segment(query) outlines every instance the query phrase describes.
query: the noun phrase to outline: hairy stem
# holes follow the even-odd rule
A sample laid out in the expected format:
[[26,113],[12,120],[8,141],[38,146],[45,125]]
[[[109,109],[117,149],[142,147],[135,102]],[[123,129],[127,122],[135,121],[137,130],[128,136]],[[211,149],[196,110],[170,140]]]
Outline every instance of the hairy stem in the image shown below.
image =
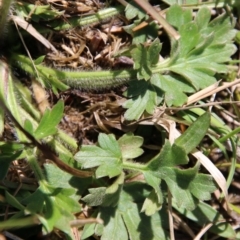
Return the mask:
[[10,7],[12,2],[11,0],[2,0],[0,3],[0,36],[1,40],[4,35],[4,31],[5,29],[8,16]]
[[50,25],[54,28],[54,30],[60,31],[61,30],[66,30],[75,27],[80,27],[87,26],[92,24],[99,23],[99,22],[107,19],[119,14],[124,10],[124,6],[119,6],[115,7],[111,7],[104,9],[100,10],[95,14],[89,16],[83,17],[75,17],[68,19],[68,22],[64,24],[62,20],[58,20],[54,21],[55,22]]
[[145,171],[147,170],[147,166],[143,164],[140,164],[135,162],[135,163],[127,161],[124,161],[123,164],[123,168],[125,169],[137,171]]
[[[98,90],[109,89],[117,87],[125,84],[133,80],[137,80],[137,70],[131,69],[114,70],[94,71],[63,71],[46,67],[41,65],[37,65],[36,68],[38,70],[38,74],[47,82],[55,83],[59,85],[63,83],[70,87],[79,88],[83,90]],[[17,65],[23,70],[27,73],[36,77],[38,76],[35,71],[29,58],[23,55],[12,54],[12,60],[13,65]],[[152,67],[152,73],[160,73],[164,72],[169,69],[165,67],[167,60]],[[59,89],[65,90],[60,86]]]

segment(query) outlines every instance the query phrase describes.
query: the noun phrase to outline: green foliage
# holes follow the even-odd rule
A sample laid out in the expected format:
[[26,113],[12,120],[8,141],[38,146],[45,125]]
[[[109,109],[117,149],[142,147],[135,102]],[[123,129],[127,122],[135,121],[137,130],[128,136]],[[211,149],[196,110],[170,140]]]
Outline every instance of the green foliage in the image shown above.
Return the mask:
[[57,130],[56,126],[57,126],[62,118],[63,114],[64,106],[63,101],[59,101],[52,109],[51,111],[47,109],[44,114],[37,128],[34,133],[35,138],[37,139],[41,139],[46,137],[52,135],[56,134]]
[[[179,5],[174,5],[169,8],[166,17],[167,21],[179,31],[181,38],[178,40],[171,39],[171,47],[170,58],[158,63],[155,61],[157,56],[155,51],[161,50],[161,46],[159,42],[154,41],[147,51],[141,44],[131,51],[135,64],[135,69],[139,69],[137,78],[146,80],[150,79],[150,83],[145,85],[134,81],[130,83],[130,86],[124,95],[132,99],[125,102],[123,106],[128,109],[125,114],[126,120],[137,120],[145,111],[151,115],[155,108],[159,103],[163,96],[163,91],[165,96],[165,101],[168,106],[174,105],[179,106],[183,105],[187,99],[186,93],[192,92],[207,87],[217,81],[215,73],[228,73],[226,62],[230,61],[232,54],[236,51],[236,47],[232,44],[232,40],[237,32],[233,28],[233,24],[227,14],[223,14],[216,18],[210,22],[210,11],[206,8],[201,8],[198,12],[194,20],[192,20],[192,10],[183,10]],[[163,73],[153,74],[157,72],[156,69]],[[149,51],[151,49],[154,51]]]
[[[102,239],[117,239],[121,240],[134,239],[169,239],[169,223],[168,208],[170,195],[173,208],[180,214],[202,226],[214,222],[211,231],[225,238],[233,239],[237,235],[229,223],[218,224],[225,219],[212,207],[202,201],[211,200],[211,195],[216,189],[216,184],[211,175],[199,172],[200,162],[189,161],[189,154],[195,151],[210,128],[224,134],[231,132],[225,125],[207,112],[194,110],[178,112],[174,117],[180,122],[184,120],[190,125],[186,131],[172,143],[166,138],[166,132],[157,132],[161,139],[158,149],[154,154],[144,147],[152,147],[146,136],[150,134],[145,126],[138,125],[135,135],[129,131],[122,135],[99,133],[97,145],[86,145],[78,146],[77,141],[57,128],[64,114],[64,102],[61,100],[50,109],[41,114],[32,101],[31,92],[17,80],[13,78],[6,61],[0,60],[0,135],[3,134],[5,114],[9,114],[18,142],[0,141],[0,180],[4,180],[12,160],[25,159],[29,164],[38,182],[35,190],[24,187],[16,193],[6,186],[0,188],[4,200],[1,204],[13,208],[15,213],[6,221],[0,221],[0,230],[3,230],[41,224],[45,235],[56,228],[65,233],[67,239],[73,239],[71,223],[82,210],[82,203],[92,207],[92,217],[103,219],[103,224],[97,223],[85,224],[81,239],[86,239],[94,234]],[[133,69],[110,70],[89,72],[69,72],[44,66],[44,56],[37,57],[34,61],[19,53],[20,47],[9,50],[9,62],[38,80],[43,86],[51,89],[55,94],[72,86],[84,90],[103,90],[129,83],[125,95],[128,99],[122,105],[127,109],[124,115],[126,120],[139,120],[144,113],[152,116],[157,107],[164,103],[168,106],[182,106],[187,100],[189,94],[205,88],[218,80],[219,75],[229,74],[228,63],[236,49],[232,39],[240,40],[233,27],[235,23],[227,13],[212,19],[210,10],[203,6],[194,17],[191,9],[183,9],[173,0],[163,0],[172,7],[166,11],[166,21],[180,33],[180,39],[176,40],[169,35],[170,52],[165,49],[165,36],[159,34],[160,27],[133,0],[125,7],[125,17],[132,22],[123,28],[132,38],[132,45],[121,54],[132,58],[134,62]],[[122,11],[122,7],[101,10],[93,16],[84,17],[80,20],[69,19],[69,25],[57,18],[63,14],[46,5],[39,6],[23,2],[17,2],[15,8],[16,15],[27,19],[31,15],[32,24],[44,21],[56,30],[85,25],[105,19]],[[63,171],[53,164],[44,164],[42,170],[37,159],[48,156],[52,161],[57,157],[72,174]],[[73,176],[80,167],[96,174],[92,177],[80,178]],[[180,4],[198,4],[197,0],[176,1]],[[136,29],[142,21],[147,21],[147,25],[137,30]],[[135,129],[137,122],[131,129]],[[237,3],[232,1],[235,7]]]
[[125,15],[127,19],[135,19],[133,18],[138,17],[138,19],[142,19],[141,20],[145,18],[146,16],[145,12],[133,1],[132,1],[130,2],[129,2],[125,9]]
[[[143,213],[140,213],[139,208],[144,200],[144,199],[150,192],[150,190],[146,184],[135,182],[137,183],[132,183],[124,184],[121,194],[118,200],[118,205],[115,207],[99,207],[97,211],[93,214],[104,220],[105,224],[104,226],[97,224],[87,224],[84,229],[82,239],[85,239],[90,236],[94,234],[101,235],[101,239],[111,239],[114,235],[114,239],[148,239],[168,239],[166,230],[167,224],[167,214],[166,209],[162,209],[160,212],[156,213],[151,216],[147,216]],[[90,204],[89,200],[87,204]]]
[[55,10],[51,9],[51,6],[49,5],[45,5],[41,6],[41,5],[30,4],[26,2],[22,2],[20,3],[16,3],[15,6],[15,10],[18,14],[18,16],[25,17],[29,18],[29,14],[31,14],[31,20],[35,21],[33,22],[38,22],[41,20],[45,20],[45,21],[54,19],[62,15],[63,14]]
[[75,159],[79,159],[79,161],[82,165],[83,168],[90,168],[99,166],[96,172],[96,176],[97,178],[105,176],[113,177],[118,175],[120,174],[122,170],[121,165],[121,153],[120,148],[115,139],[114,135],[110,135],[100,134],[99,135],[98,139],[99,147],[95,146],[83,146],[81,147],[81,151],[79,152],[75,155]]
[[138,46],[131,51],[131,54],[133,58],[134,62],[134,69],[138,70],[137,77],[140,81],[142,79],[149,80],[152,74],[151,67],[153,65],[158,63],[159,59],[159,53],[162,47],[160,43],[159,39],[156,39],[150,46],[146,46],[142,45],[142,44]]
[[61,229],[64,233],[65,232],[69,239],[73,238],[71,230],[70,221],[75,219],[74,213],[77,213],[81,211],[81,207],[79,203],[80,195],[86,188],[90,182],[89,180],[82,181],[78,178],[72,176],[53,165],[45,165],[45,172],[47,179],[49,183],[45,183],[41,182],[40,185],[36,191],[32,193],[28,193],[18,196],[18,198],[15,197],[6,190],[5,193],[6,202],[13,207],[20,211],[14,215],[13,215],[11,219],[5,222],[0,222],[0,229],[4,229],[4,225],[14,226],[12,219],[16,219],[30,214],[37,217],[32,224],[37,224],[37,219],[42,223],[43,227],[45,233],[49,233],[55,228]]
[[[114,214],[115,217],[107,224],[101,232],[102,238],[113,228],[116,228],[127,236],[127,232],[136,231],[132,225],[128,225],[128,216],[125,216],[127,210],[120,210],[122,206],[133,205],[125,201],[127,197],[124,188],[129,185],[124,184],[124,179],[120,169],[129,169],[142,172],[144,176],[146,183],[153,188],[142,200],[142,211],[152,218],[156,216],[163,205],[166,193],[160,187],[164,180],[169,189],[177,206],[190,210],[195,209],[198,204],[198,200],[209,200],[213,191],[217,188],[210,175],[198,173],[199,167],[198,163],[193,168],[181,169],[178,167],[188,163],[188,158],[187,153],[191,152],[200,142],[209,127],[210,119],[209,113],[206,113],[195,122],[189,128],[172,146],[166,141],[159,154],[154,157],[146,164],[142,164],[131,162],[132,158],[136,158],[142,154],[141,146],[143,142],[141,138],[131,134],[125,135],[117,141],[112,135],[100,134],[98,143],[100,147],[92,146],[83,146],[81,150],[75,155],[75,159],[81,163],[83,168],[90,168],[99,166],[96,170],[96,178],[108,175],[110,177],[119,175],[117,179],[108,187],[99,187],[95,189],[89,189],[89,195],[85,196],[82,200],[91,206],[104,206],[99,209],[100,218],[105,219],[104,212],[106,211],[110,214]],[[132,206],[132,214],[137,217],[136,207]],[[104,167],[105,172],[99,175],[99,168]],[[128,149],[132,149],[129,154],[126,150],[126,144]],[[96,226],[90,230],[92,235]],[[200,125],[202,130],[196,133]]]

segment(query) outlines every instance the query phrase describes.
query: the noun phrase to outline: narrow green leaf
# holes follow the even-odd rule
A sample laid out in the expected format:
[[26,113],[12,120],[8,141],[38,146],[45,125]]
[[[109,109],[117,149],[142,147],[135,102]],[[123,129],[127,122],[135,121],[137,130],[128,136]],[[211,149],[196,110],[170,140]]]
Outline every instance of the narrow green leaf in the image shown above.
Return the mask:
[[206,112],[206,113],[199,117],[180,137],[176,139],[174,144],[183,148],[186,152],[186,153],[190,153],[194,148],[198,146],[201,140],[202,140],[206,133],[209,128],[210,124],[210,117],[211,117],[209,112]]
[[24,129],[29,133],[32,135],[33,135],[33,130],[34,132],[33,127],[33,126],[30,120],[28,119],[26,119],[24,123]]
[[4,230],[16,228],[23,228],[39,224],[39,222],[37,218],[37,216],[28,216],[30,217],[26,217],[18,219],[9,219],[5,221],[0,222],[0,229],[1,231]]
[[10,165],[12,161],[16,160],[21,157],[22,151],[12,152],[14,151],[7,153],[2,153],[1,151],[0,170],[0,180],[3,180],[5,177],[8,171]]
[[5,191],[5,195],[6,201],[9,205],[16,208],[17,209],[24,211],[25,207],[12,195],[7,191]]
[[41,56],[34,60],[34,64],[37,65],[41,64],[44,60],[45,59],[45,55],[44,55],[42,56]]
[[53,110],[46,110],[39,124],[39,125],[34,134],[35,138],[40,139],[41,139],[50,135],[51,135],[55,134],[57,130],[56,127],[59,123],[62,118],[63,115],[64,105],[63,101],[60,100],[52,109]]
[[214,223],[212,227],[211,227],[209,231],[214,233],[227,239],[235,239],[235,236],[236,232],[232,227],[230,223],[225,222],[225,221],[224,217],[220,214],[218,210],[215,209],[211,206],[210,205],[203,202],[199,202],[199,203],[195,209],[190,211],[191,210],[186,210],[185,208],[177,206],[175,201],[172,202],[174,208],[179,212],[189,219],[195,222],[199,225],[201,226],[205,226],[209,223]]

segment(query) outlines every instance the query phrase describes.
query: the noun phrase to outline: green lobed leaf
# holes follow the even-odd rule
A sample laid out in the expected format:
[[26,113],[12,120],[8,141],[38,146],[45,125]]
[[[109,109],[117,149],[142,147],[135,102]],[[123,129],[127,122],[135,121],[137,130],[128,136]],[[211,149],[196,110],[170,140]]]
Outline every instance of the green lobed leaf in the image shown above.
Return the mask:
[[70,225],[70,221],[75,219],[74,213],[81,212],[81,206],[78,201],[75,195],[76,191],[74,188],[56,188],[46,184],[47,183],[41,183],[40,186],[34,193],[22,200],[22,204],[26,205],[26,210],[32,214],[36,214],[43,225],[44,231],[45,233],[49,233],[55,228],[59,228],[69,236],[72,237],[71,229]]
[[[134,81],[130,82],[130,84],[133,88],[135,86],[139,91],[143,90],[142,91],[138,96],[126,101],[123,105],[124,108],[128,108],[129,109],[125,112],[124,117],[128,120],[138,120],[145,110],[150,114],[153,114],[156,104],[160,101],[161,101],[162,92],[160,91],[150,83],[143,80],[139,81]],[[128,94],[132,95],[133,94],[130,87],[126,93],[128,96]]]
[[151,65],[148,61],[148,53],[147,48],[143,45],[141,44],[139,45],[131,51],[131,54],[134,61],[134,69],[138,70],[137,75],[138,80],[145,79],[145,80],[149,80],[151,76],[152,72],[151,69]]
[[158,198],[158,196],[154,190],[152,190],[148,197],[145,200],[142,207],[141,212],[146,212],[144,213],[148,216],[150,216],[154,214],[161,209],[162,205],[162,203],[159,203]]
[[182,147],[175,144],[172,146],[171,146],[169,141],[167,139],[159,154],[154,157],[147,165],[147,169],[151,171],[153,175],[160,177],[161,175],[161,169],[164,167],[173,167],[177,165],[183,164],[187,164],[188,162],[188,158],[186,153]]
[[149,45],[151,46],[146,46],[142,44],[138,45],[132,50],[131,49],[131,54],[134,61],[134,69],[138,70],[137,75],[138,80],[145,79],[145,80],[149,80],[152,75],[151,66],[157,63],[159,59],[159,54],[162,47],[158,38],[157,38]]
[[124,159],[131,159],[136,158],[143,154],[143,150],[139,147],[141,147],[143,143],[143,138],[138,136],[135,136],[131,133],[126,133],[128,134],[124,134],[122,137],[118,139],[118,143],[121,149],[122,157]]
[[176,5],[171,6],[167,12],[166,14],[166,18],[167,22],[173,26],[178,29],[180,29],[181,26],[183,26],[188,23],[192,21],[192,13],[190,9],[182,9],[179,5],[175,4]]
[[111,152],[120,158],[121,156],[121,151],[119,147],[118,142],[116,140],[114,135],[112,134],[107,135],[105,134],[100,133],[98,137],[98,143],[101,148],[107,151]]
[[[236,50],[236,46],[232,43],[237,31],[233,29],[234,25],[234,20],[230,18],[227,14],[223,14],[209,22],[211,14],[209,8],[203,8],[199,10],[194,19],[192,19],[192,11],[183,9],[177,5],[172,5],[167,12],[167,21],[179,30],[181,37],[179,40],[171,39],[171,47],[170,58],[164,60],[158,63],[159,69],[164,68],[161,74],[155,70],[154,65],[157,60],[157,51],[149,51],[154,42],[149,46],[138,44],[136,48],[132,50],[132,56],[134,60],[134,68],[138,70],[137,78],[140,79],[150,80],[150,85],[139,82],[132,81],[125,95],[131,98],[122,105],[128,109],[125,114],[126,120],[138,120],[144,112],[152,114],[156,106],[160,104],[164,91],[165,101],[168,106],[181,106],[187,101],[187,93],[193,93],[200,89],[203,89],[216,82],[216,74],[227,74],[229,70],[226,63],[230,61],[232,56]],[[160,43],[156,44],[161,51]],[[154,69],[154,74],[151,70]]]
[[173,200],[172,204],[175,209],[189,219],[195,222],[199,225],[201,226],[205,226],[209,223],[214,223],[212,227],[208,230],[222,237],[229,239],[235,239],[236,233],[234,229],[232,227],[230,223],[226,222],[225,221],[224,217],[220,214],[218,210],[214,209],[213,207],[206,203],[200,201],[196,208],[193,210],[186,210],[185,208],[177,206],[175,201]]
[[[81,239],[83,240],[89,237],[95,233],[95,230],[96,224],[85,224],[81,235]],[[91,216],[91,217],[96,218],[97,216],[97,211],[95,211]],[[99,235],[98,233],[97,235]]]
[[[178,141],[178,143],[175,143],[171,146],[167,140],[159,154],[154,157],[146,166],[146,170],[142,170],[146,181],[155,191],[156,196],[152,194],[146,201],[143,209],[148,211],[148,214],[152,213],[159,207],[162,202],[162,193],[159,187],[161,179],[165,181],[170,191],[178,206],[183,206],[188,209],[194,209],[199,199],[202,200],[209,200],[212,192],[217,188],[211,176],[206,174],[198,174],[198,170],[199,166],[198,163],[195,167],[186,169],[180,169],[176,167],[179,165],[188,163],[187,153],[185,149],[189,151],[192,146],[189,148],[184,145],[184,142],[185,139],[188,134]],[[153,206],[149,205],[152,201]],[[183,145],[180,145],[179,142],[183,143]],[[200,140],[205,135],[203,134]],[[156,200],[158,196],[158,202]],[[209,116],[206,115],[208,119]]]
[[190,22],[180,27],[179,32],[181,36],[180,41],[180,47],[179,58],[182,57],[184,57],[198,44],[200,39],[200,35],[199,30],[196,23],[192,22]]
[[[144,239],[151,239],[155,240],[162,239],[162,240],[169,239],[168,237],[167,230],[165,233],[165,230],[168,224],[168,219],[165,207],[164,210],[156,213],[151,216],[147,216],[143,213],[139,213],[140,206],[143,202],[145,196],[149,195],[150,191],[146,184],[135,182],[137,183],[130,183],[124,184],[122,192],[121,192],[118,204],[116,207],[100,207],[98,210],[98,214],[94,213],[94,216],[98,216],[104,221],[104,225],[96,224],[98,225],[93,224],[95,228],[94,227],[94,231],[96,235],[102,235],[101,239],[113,239],[113,235],[115,239],[131,239],[135,240]],[[83,229],[89,230],[89,225]],[[93,233],[93,231],[89,231],[89,233]]]
[[136,17],[139,17],[137,18],[142,19],[148,16],[146,14],[140,6],[133,1],[132,1],[128,3],[125,9],[125,15],[127,19],[132,19]]
[[208,8],[204,7],[203,7],[201,8],[200,8],[197,14],[195,19],[196,21],[196,23],[199,29],[203,29],[206,28],[211,18],[211,14]]
[[85,197],[80,200],[82,200],[88,204],[90,206],[98,206],[102,204],[104,200],[104,198],[106,194],[106,187],[100,187],[98,188],[90,188],[88,189],[89,193],[89,194],[85,196]]
[[117,155],[112,152],[105,150],[101,149],[100,147],[94,146],[87,146],[83,145],[81,148],[80,152],[79,152],[73,157],[80,163],[81,163],[83,168],[87,168],[98,167],[96,173],[96,177],[99,178],[105,176],[113,177],[118,175],[121,173],[122,169],[122,161],[118,154]]
[[32,214],[38,213],[42,213],[43,211],[44,203],[45,199],[44,195],[39,187],[36,191],[29,196],[28,196],[21,201],[22,204],[26,205],[26,211]]
[[144,177],[146,181],[149,185],[153,187],[153,189],[147,197],[144,202],[142,207],[141,212],[146,212],[144,213],[148,216],[150,216],[154,214],[162,208],[163,200],[163,196],[162,192],[160,188],[161,179],[157,178],[150,173],[152,172],[144,172]]
[[194,197],[189,188],[189,185],[191,181],[193,181],[197,173],[197,169],[195,168],[190,169],[182,170],[175,168],[164,167],[161,170],[162,177],[166,182],[171,194],[176,201],[177,206],[181,207],[181,206],[189,210],[193,210],[196,206],[197,202],[198,204],[197,198]]
[[82,179],[82,178],[75,177],[65,171],[62,170],[56,166],[52,164],[44,164],[44,172],[47,180],[51,187],[60,188],[71,189],[75,189],[76,194],[78,195],[83,193],[91,182],[91,178],[86,178]]
[[182,78],[181,80],[181,77],[177,76],[178,80],[178,81],[175,80],[176,76],[172,75],[168,75],[154,74],[151,79],[151,83],[156,86],[160,89],[165,92],[165,101],[168,106],[173,106],[171,105],[178,106],[182,106],[187,101],[187,97],[186,93],[190,93],[195,91],[195,90],[187,81]]
[[189,188],[191,192],[194,196],[200,200],[210,200],[211,198],[211,193],[215,191],[216,189],[216,185],[211,176],[210,175],[202,174],[198,173],[196,177],[195,177],[193,181],[191,181]]
[[113,206],[113,207],[117,205],[121,194],[124,181],[124,175],[123,171],[116,179],[111,186],[109,186],[106,190],[103,204],[101,205],[104,206]]
[[114,239],[119,240],[128,239],[128,233],[123,220],[122,215],[119,211],[116,211],[114,215],[110,216],[110,220],[108,216],[105,216],[110,213],[112,212],[103,211],[100,216],[103,220],[108,219],[108,222],[104,227],[103,233],[101,239],[104,240]]
[[145,171],[143,173],[146,183],[150,185],[153,189],[155,191],[151,191],[149,195],[145,200],[142,207],[141,212],[145,212],[148,216],[152,215],[156,212],[161,209],[163,201],[163,196],[162,192],[160,188],[161,179],[153,175],[151,171]]
[[[204,8],[203,10],[199,11],[194,21],[186,23],[179,28],[179,30],[181,37],[177,45],[173,40],[172,43],[172,48],[177,46],[178,49],[171,53],[171,58],[175,58],[175,61],[170,61],[169,70],[182,76],[197,89],[202,89],[210,85],[216,81],[215,76],[214,76],[216,72],[221,73],[227,73],[228,69],[223,63],[229,61],[231,56],[236,50],[235,46],[231,42],[237,32],[233,28],[230,18],[225,14],[224,14],[216,18],[208,24],[210,12],[208,9]],[[170,15],[173,8],[180,12],[181,11],[178,6],[174,6],[169,9],[170,13],[169,12],[170,24],[172,20]],[[204,15],[208,18],[201,22],[200,22]],[[178,78],[176,75],[175,78],[178,82]],[[179,21],[182,21],[179,16]],[[174,22],[177,22],[176,18]]]
[[162,44],[160,42],[159,38],[156,38],[151,44],[148,48],[147,57],[148,55],[148,61],[149,61],[151,65],[157,64],[159,60],[159,54],[162,48]]
[[106,134],[100,133],[98,138],[98,142],[100,146],[101,147],[93,146],[87,146],[83,145],[80,152],[76,153],[77,154],[73,157],[80,163],[81,163],[83,168],[87,168],[98,167],[96,171],[96,177],[98,178],[106,176],[113,177],[114,177],[120,174],[122,170],[122,157],[120,148],[117,141],[114,136],[113,134],[108,135]]

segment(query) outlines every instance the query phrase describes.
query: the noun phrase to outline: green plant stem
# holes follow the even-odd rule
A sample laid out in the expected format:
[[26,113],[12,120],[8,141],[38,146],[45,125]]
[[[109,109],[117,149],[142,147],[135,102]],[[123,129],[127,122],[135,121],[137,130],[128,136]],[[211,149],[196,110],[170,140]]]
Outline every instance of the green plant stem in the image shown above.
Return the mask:
[[237,136],[237,135],[240,131],[240,127],[239,127],[235,129],[219,139],[217,140],[222,143],[223,143],[232,137]]
[[34,225],[39,225],[40,223],[38,219],[37,215],[33,215],[28,217],[17,219],[15,219],[13,218],[5,221],[1,221],[0,224],[0,231],[14,228],[20,228],[29,226]]
[[128,170],[141,171],[145,171],[147,170],[147,166],[143,164],[135,163],[127,161],[124,161],[123,164],[123,168]]
[[54,21],[51,25],[54,29],[55,30],[59,31],[61,30],[65,30],[79,26],[81,27],[86,26],[93,24],[98,23],[101,21],[105,20],[119,14],[124,10],[124,6],[120,6],[122,5],[115,7],[111,7],[101,10],[100,10],[95,14],[89,16],[83,17],[76,17],[68,19],[67,23],[66,23],[61,20],[63,19]]
[[[117,87],[125,84],[133,80],[137,80],[137,70],[131,69],[114,70],[94,71],[62,71],[54,69],[40,65],[35,65],[38,72],[41,77],[45,78],[45,81],[51,81],[52,84],[57,83],[60,89],[66,85],[59,85],[62,84],[67,84],[67,86],[75,88],[79,88],[83,90],[96,90],[109,89]],[[37,77],[35,70],[29,58],[23,55],[19,55],[13,53],[11,61],[14,65],[17,65],[27,73],[33,76]],[[153,74],[158,73],[162,73],[168,70],[167,66],[168,59],[163,62],[156,64],[158,65],[153,66],[151,70]],[[58,84],[57,81],[62,81]]]
[[3,0],[1,1],[0,12],[0,37],[1,39],[3,35],[4,36],[5,27],[6,25],[9,12],[10,7],[12,2],[12,0]]
[[[34,150],[30,149],[25,150],[26,152],[26,157],[30,166],[33,171],[35,176],[38,181],[43,183],[46,184],[46,180],[44,175],[40,167],[36,157],[34,157],[38,154],[34,153]],[[35,150],[36,152],[36,147]]]

